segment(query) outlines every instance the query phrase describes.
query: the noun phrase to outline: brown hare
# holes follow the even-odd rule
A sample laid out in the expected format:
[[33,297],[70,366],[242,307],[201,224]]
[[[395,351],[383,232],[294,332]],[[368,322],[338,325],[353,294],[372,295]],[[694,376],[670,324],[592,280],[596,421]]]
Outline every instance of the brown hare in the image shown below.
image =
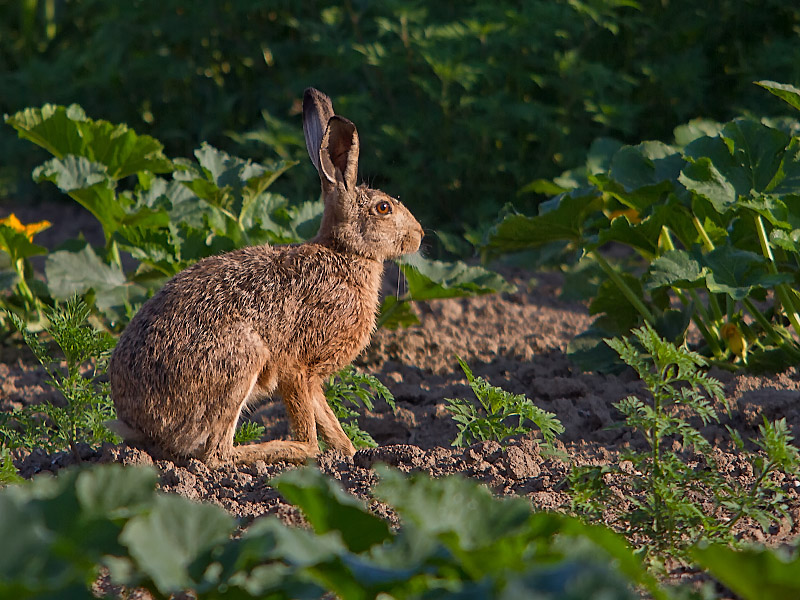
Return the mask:
[[[176,275],[142,306],[123,333],[109,363],[111,391],[119,419],[110,424],[126,441],[149,447],[173,457],[194,457],[211,464],[289,461],[300,462],[318,453],[318,433],[328,446],[349,456],[356,452],[324,398],[322,383],[326,378],[352,361],[366,346],[374,329],[384,260],[417,251],[425,232],[402,203],[382,192],[357,183],[359,140],[354,123],[334,114],[330,98],[315,89],[307,89],[303,101],[303,127],[309,155],[320,176],[325,208],[318,233],[310,242],[295,245],[250,247],[203,259]],[[233,446],[233,436],[240,414],[247,403],[278,390],[285,404],[294,439]]]

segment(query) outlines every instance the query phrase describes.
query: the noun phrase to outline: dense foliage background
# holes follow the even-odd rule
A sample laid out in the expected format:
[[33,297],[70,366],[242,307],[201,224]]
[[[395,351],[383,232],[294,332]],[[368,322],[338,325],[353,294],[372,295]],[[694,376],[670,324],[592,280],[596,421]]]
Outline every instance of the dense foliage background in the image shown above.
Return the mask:
[[[674,126],[698,116],[724,121],[744,112],[762,116],[786,113],[784,105],[750,83],[761,78],[800,84],[800,6],[775,0],[667,0],[639,3],[629,0],[466,1],[303,2],[231,0],[212,3],[154,0],[30,0],[3,3],[0,14],[0,112],[8,113],[47,102],[82,105],[90,117],[125,123],[166,143],[169,156],[188,155],[205,140],[222,149],[259,159],[304,157],[298,107],[304,86],[313,85],[330,93],[339,112],[356,120],[362,139],[362,175],[401,198],[431,227],[460,232],[492,220],[508,200],[528,211],[542,198],[532,193],[519,193],[528,183],[582,163],[590,143],[601,134],[634,143],[642,139],[670,139]],[[46,155],[17,139],[12,128],[0,128],[0,196],[27,201],[44,191],[33,187],[29,173]],[[277,185],[295,201],[315,198],[317,181],[304,158],[303,167],[291,170]]]

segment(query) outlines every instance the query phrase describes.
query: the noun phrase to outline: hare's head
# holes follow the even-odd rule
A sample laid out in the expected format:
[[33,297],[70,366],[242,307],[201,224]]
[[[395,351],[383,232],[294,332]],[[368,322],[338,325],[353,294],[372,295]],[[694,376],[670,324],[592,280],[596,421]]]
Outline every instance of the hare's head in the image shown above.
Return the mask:
[[382,192],[357,183],[359,140],[355,126],[351,121],[334,114],[330,98],[315,89],[309,88],[304,93],[303,114],[304,134],[309,155],[320,176],[325,206],[317,241],[330,244],[339,249],[376,260],[383,260],[414,252],[419,248],[424,232],[409,210],[397,200]]

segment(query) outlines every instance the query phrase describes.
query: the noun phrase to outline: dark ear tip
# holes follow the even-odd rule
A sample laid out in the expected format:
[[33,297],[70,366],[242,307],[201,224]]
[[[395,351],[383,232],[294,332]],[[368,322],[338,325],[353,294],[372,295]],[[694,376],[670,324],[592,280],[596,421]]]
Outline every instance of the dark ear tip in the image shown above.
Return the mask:
[[311,104],[317,102],[324,105],[330,102],[327,96],[322,92],[317,89],[312,87],[309,87],[304,90],[303,101],[304,105]]

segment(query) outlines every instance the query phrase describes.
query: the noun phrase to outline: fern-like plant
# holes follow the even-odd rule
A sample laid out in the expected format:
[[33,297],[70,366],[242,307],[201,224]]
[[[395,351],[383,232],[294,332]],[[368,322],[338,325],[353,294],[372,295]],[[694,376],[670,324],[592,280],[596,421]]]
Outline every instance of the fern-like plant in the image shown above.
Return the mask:
[[[690,421],[692,417],[703,424],[720,421],[714,406],[724,400],[722,384],[702,370],[708,362],[701,355],[662,339],[650,325],[633,330],[633,337],[605,341],[641,376],[647,391],[642,397],[630,396],[614,405],[625,416],[625,424],[647,440],[647,452],[624,451],[618,464],[575,468],[570,476],[573,509],[593,519],[604,517],[644,550],[653,562],[659,555],[684,559],[689,549],[702,539],[736,543],[732,528],[743,516],[751,517],[765,528],[788,515],[781,491],[772,477],[778,471],[797,471],[800,461],[784,419],[761,425],[761,438],[755,442],[762,452],[744,454],[754,471],[755,481],[749,486],[727,479],[715,464],[713,447]],[[744,445],[739,436],[729,429],[740,452],[744,452]],[[622,494],[617,493],[607,484],[613,480]],[[712,510],[704,502],[713,504]]]
[[378,446],[372,436],[358,425],[357,420],[359,413],[356,409],[361,408],[373,411],[375,399],[380,399],[386,402],[392,410],[397,410],[394,398],[389,389],[374,376],[358,372],[355,367],[349,365],[330,378],[325,387],[326,398],[332,410],[339,421],[345,433],[357,449]]
[[537,426],[549,450],[556,436],[563,432],[564,428],[555,415],[538,407],[526,396],[513,394],[490,384],[482,378],[474,376],[468,365],[460,357],[456,357],[480,405],[478,406],[466,399],[446,399],[446,409],[451,412],[458,428],[458,433],[451,445],[456,446],[466,446],[478,441],[495,440],[501,443],[513,436],[526,434],[532,431],[532,426]]
[[[107,383],[100,380],[116,341],[110,334],[96,329],[88,323],[90,308],[81,301],[74,299],[43,311],[47,322],[42,336],[30,331],[16,314],[7,313],[38,361],[43,365],[49,377],[47,382],[64,396],[64,405],[47,402],[0,414],[0,447],[11,449],[18,448],[29,450],[40,448],[52,452],[68,449],[78,458],[78,443],[94,445],[115,440],[115,435],[103,424],[116,416]],[[54,353],[45,339],[52,339],[58,349]]]

